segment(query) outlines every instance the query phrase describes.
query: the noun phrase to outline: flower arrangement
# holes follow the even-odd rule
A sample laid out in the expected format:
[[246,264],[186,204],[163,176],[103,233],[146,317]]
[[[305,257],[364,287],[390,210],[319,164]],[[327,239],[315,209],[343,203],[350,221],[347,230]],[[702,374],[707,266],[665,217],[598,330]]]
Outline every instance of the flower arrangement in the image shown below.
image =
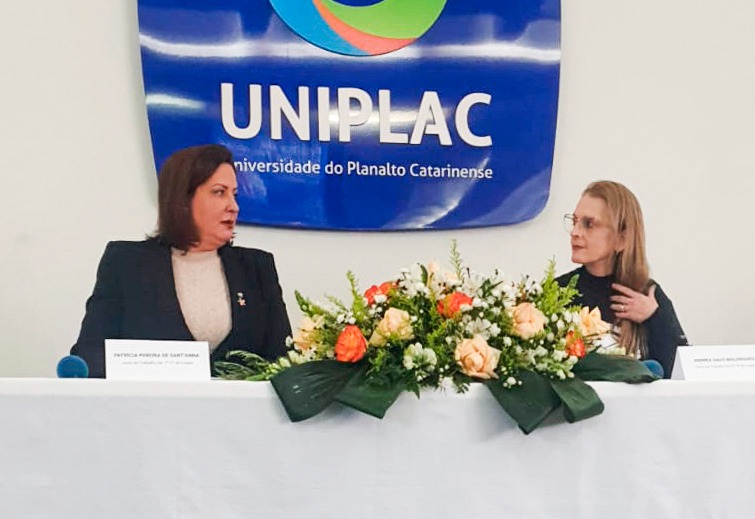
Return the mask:
[[[525,275],[520,281],[507,280],[499,271],[485,277],[464,266],[454,241],[451,253],[451,270],[445,270],[433,262],[426,265],[416,263],[391,279],[362,292],[353,273],[347,273],[352,293],[349,305],[332,297],[325,303],[316,303],[296,292],[296,299],[305,317],[289,342],[289,355],[269,364],[251,354],[238,353],[247,366],[221,362],[216,368],[227,378],[270,379],[292,420],[310,418],[335,400],[381,418],[404,389],[419,394],[423,388],[453,389],[462,393],[474,381],[485,383],[501,406],[511,415],[525,432],[533,431],[552,410],[564,403],[567,420],[576,421],[602,412],[602,403],[593,390],[577,376],[599,340],[610,331],[610,326],[601,320],[599,310],[581,309],[570,304],[576,294],[576,278],[563,288],[555,281],[553,261],[547,268],[544,278],[538,281]],[[639,363],[624,377],[630,381],[653,380]]]

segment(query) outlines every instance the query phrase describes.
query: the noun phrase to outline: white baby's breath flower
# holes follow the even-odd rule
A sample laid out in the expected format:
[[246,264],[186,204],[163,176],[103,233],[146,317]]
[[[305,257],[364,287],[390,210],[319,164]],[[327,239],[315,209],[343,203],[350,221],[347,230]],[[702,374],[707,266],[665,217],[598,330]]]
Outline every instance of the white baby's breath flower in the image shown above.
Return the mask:
[[434,350],[429,348],[425,348],[422,353],[423,359],[426,363],[433,367],[437,366],[437,356]]
[[551,353],[551,357],[555,360],[560,362],[561,361],[568,357],[568,354],[562,350],[555,350]]
[[422,354],[423,346],[419,343],[413,343],[406,348],[405,353],[415,357]]
[[489,332],[492,337],[496,337],[500,334],[501,330],[499,326],[495,323],[494,323],[489,327]]
[[374,301],[379,304],[380,304],[384,303],[387,299],[387,296],[384,294],[375,294],[374,297]]

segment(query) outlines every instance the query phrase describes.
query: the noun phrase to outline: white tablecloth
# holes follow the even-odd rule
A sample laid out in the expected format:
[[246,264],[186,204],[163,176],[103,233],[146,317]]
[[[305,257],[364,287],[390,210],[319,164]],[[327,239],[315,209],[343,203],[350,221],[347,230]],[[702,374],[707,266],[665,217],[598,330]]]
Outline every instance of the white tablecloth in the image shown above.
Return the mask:
[[336,405],[320,416],[299,424],[290,423],[268,383],[214,381],[202,383],[139,383],[96,380],[0,379],[0,518],[208,518],[452,518],[492,516],[511,518],[750,518],[755,512],[755,383],[701,383],[665,381],[643,386],[603,383],[593,384],[607,406],[603,415],[577,424],[551,423],[526,436],[519,431],[483,387],[475,386],[465,395],[425,392],[420,399],[404,393],[382,421]]

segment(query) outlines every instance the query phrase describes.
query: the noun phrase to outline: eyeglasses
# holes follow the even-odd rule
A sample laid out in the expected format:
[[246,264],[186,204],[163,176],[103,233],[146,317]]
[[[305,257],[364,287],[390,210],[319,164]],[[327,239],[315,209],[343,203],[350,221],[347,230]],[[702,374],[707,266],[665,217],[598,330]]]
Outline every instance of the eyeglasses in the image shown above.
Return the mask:
[[582,232],[587,232],[600,226],[600,222],[594,218],[590,217],[584,217],[580,218],[573,214],[564,214],[564,227],[567,232],[571,234],[577,226]]

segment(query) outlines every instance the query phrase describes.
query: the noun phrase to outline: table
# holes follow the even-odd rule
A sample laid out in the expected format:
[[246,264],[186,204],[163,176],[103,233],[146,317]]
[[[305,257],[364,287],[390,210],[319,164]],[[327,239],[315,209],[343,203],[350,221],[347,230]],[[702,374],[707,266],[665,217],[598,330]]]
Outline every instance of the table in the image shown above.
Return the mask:
[[520,432],[483,386],[473,386],[467,394],[432,392],[402,395],[382,421],[336,405],[321,415],[302,423],[290,424],[269,383],[219,381],[197,382],[133,382],[92,380],[0,379],[0,518],[265,518],[454,518],[487,516],[519,518],[749,518],[755,509],[755,382],[723,383],[662,381],[637,387],[619,383],[593,383],[607,407],[601,416],[576,424],[549,422],[528,436]]

